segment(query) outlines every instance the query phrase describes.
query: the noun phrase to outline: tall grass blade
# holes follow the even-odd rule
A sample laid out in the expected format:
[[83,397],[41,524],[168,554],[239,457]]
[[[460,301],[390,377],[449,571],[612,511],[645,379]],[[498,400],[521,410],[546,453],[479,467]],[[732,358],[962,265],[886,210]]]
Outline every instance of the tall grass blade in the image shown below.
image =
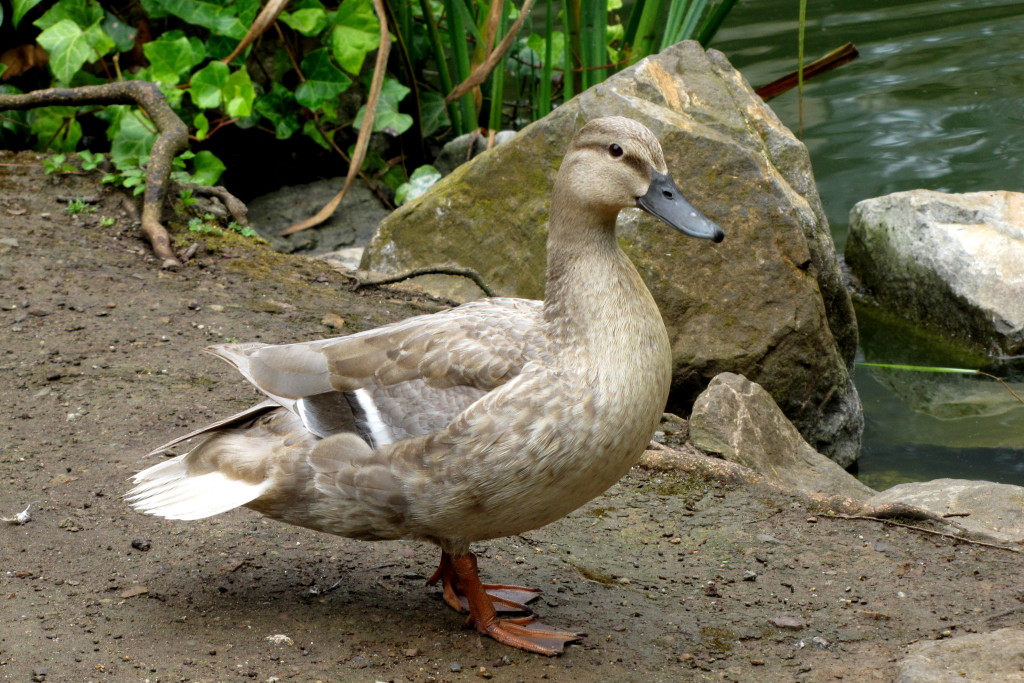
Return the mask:
[[554,0],[547,0],[546,4],[545,27],[545,43],[540,76],[536,100],[536,111],[533,117],[534,121],[547,115],[551,110],[553,64]]
[[655,29],[662,5],[660,0],[640,0],[634,7],[624,35],[624,43],[629,51],[627,64],[631,64],[650,54],[655,38]]
[[697,36],[697,40],[705,47],[709,45],[725,20],[736,4],[738,0],[721,0],[703,23]]
[[858,362],[857,365],[863,367],[919,372],[927,372],[943,374],[966,374],[981,375],[997,381],[1018,401],[1024,404],[1024,399],[1013,390],[1006,381],[1001,378],[979,370],[970,369],[911,365]]
[[607,75],[607,70],[600,67],[608,62],[606,49],[607,21],[607,9],[604,0],[584,0],[581,7],[580,22],[581,60],[582,74],[581,85],[584,90],[604,80]]
[[[505,81],[505,73],[506,57],[501,57],[491,74],[490,105],[488,124],[488,129],[493,131],[502,129],[503,100]],[[506,33],[508,23],[504,0],[502,0],[502,8],[497,20],[495,35],[502,36]]]
[[[459,83],[463,82],[471,72],[468,44],[464,38],[467,29],[464,14],[466,9],[461,0],[444,0],[445,10],[453,56],[455,77]],[[460,111],[460,125],[459,134],[466,134],[477,127],[476,105],[472,93],[468,93],[457,100]]]

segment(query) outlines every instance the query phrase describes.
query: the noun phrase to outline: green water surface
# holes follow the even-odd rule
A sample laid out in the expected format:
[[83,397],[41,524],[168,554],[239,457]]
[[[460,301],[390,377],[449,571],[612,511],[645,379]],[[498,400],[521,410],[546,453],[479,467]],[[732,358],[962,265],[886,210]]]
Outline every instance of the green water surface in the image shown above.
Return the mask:
[[[810,152],[819,190],[839,251],[845,245],[850,207],[862,199],[918,188],[949,192],[1004,190],[1024,192],[1024,3],[1020,0],[821,0],[809,3],[805,59],[814,59],[847,42],[856,44],[861,58],[805,85],[802,136]],[[945,477],[989,480],[1024,485],[1024,407],[994,381],[975,376],[910,373],[860,367],[855,378],[865,408],[866,426],[858,476],[876,489],[898,483]],[[798,10],[797,0],[741,0],[711,46],[722,50],[756,88],[796,69]],[[1004,377],[1024,396],[1024,359],[986,359],[955,348],[934,336],[871,309],[858,309],[861,338],[859,361],[976,368]],[[800,130],[798,99],[795,90],[769,102],[792,131]]]

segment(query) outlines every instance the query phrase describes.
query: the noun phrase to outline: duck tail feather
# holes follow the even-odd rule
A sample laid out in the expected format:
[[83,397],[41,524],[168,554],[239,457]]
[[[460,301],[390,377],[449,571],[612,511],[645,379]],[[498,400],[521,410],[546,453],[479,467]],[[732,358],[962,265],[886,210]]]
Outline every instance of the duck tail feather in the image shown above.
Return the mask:
[[128,503],[137,511],[170,519],[191,520],[209,517],[241,506],[254,500],[267,491],[271,483],[269,479],[255,484],[232,478],[216,470],[196,475],[190,473],[185,454],[157,464],[136,474],[132,479],[135,486],[124,496]]

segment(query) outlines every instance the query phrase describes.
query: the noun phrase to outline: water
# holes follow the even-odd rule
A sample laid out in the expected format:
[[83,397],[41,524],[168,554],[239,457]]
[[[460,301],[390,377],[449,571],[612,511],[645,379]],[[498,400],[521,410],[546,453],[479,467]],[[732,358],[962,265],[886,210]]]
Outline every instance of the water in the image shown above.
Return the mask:
[[[838,249],[845,245],[850,208],[859,200],[917,187],[949,192],[1024,189],[1024,6],[1020,0],[823,0],[809,4],[804,60],[810,61],[849,41],[859,47],[860,59],[805,84],[803,138],[810,152],[819,189]],[[865,408],[866,426],[858,476],[874,488],[940,477],[984,479],[1024,485],[1024,407],[995,381],[980,377],[884,371],[859,367],[855,377]],[[756,88],[795,69],[798,3],[793,0],[741,0],[714,42]],[[964,353],[898,321],[858,310],[862,336],[859,361],[979,368],[1008,379],[1019,395],[1024,395],[1024,362],[993,363]],[[800,128],[796,90],[772,100],[769,104],[792,130]]]

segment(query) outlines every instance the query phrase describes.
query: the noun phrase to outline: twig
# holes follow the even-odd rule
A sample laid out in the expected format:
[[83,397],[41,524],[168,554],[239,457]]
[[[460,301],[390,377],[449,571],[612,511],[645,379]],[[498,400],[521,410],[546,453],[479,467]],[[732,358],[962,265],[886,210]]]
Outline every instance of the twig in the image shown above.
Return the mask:
[[230,213],[233,220],[243,226],[248,226],[248,209],[244,202],[243,202],[232,194],[223,186],[204,186],[187,183],[179,183],[179,187],[190,190],[195,194],[206,196],[214,196],[220,199]]
[[373,0],[373,4],[380,26],[380,39],[371,86],[369,90],[362,126],[358,135],[352,160],[350,164],[344,185],[340,192],[333,198],[315,216],[289,227],[278,234],[284,236],[318,225],[331,216],[340,204],[356,177],[365,158],[374,125],[376,111],[382,88],[391,43],[386,14],[381,0]]
[[278,16],[288,4],[289,0],[270,0],[261,11],[243,38],[230,55],[221,60],[224,64],[228,65],[275,22]]
[[453,266],[429,266],[409,270],[399,274],[372,280],[357,280],[354,289],[358,290],[367,287],[373,287],[400,282],[418,276],[436,274],[466,277],[472,280],[484,293],[488,297],[496,296],[494,291],[480,276],[473,268]]
[[939,536],[965,543],[1007,551],[1020,554],[1024,554],[1024,550],[1014,548],[967,538],[948,533],[916,526],[893,521],[894,520],[868,515],[854,515],[822,513],[823,517],[838,519],[855,519],[873,521],[909,529],[925,533]]
[[534,0],[525,0],[518,16],[503,39],[479,66],[473,70],[466,79],[452,90],[445,98],[445,106],[455,101],[485,81],[512,44],[525,18],[532,7]]
[[[858,58],[859,54],[853,43],[848,43],[807,65],[802,69],[802,77],[805,82],[809,80]],[[769,100],[797,86],[801,71],[797,70],[778,79],[755,89],[756,94],[764,100]]]
[[141,229],[151,245],[156,256],[163,260],[163,268],[176,268],[182,266],[171,248],[169,235],[160,220],[173,158],[188,145],[188,129],[170,107],[156,84],[145,81],[123,81],[94,86],[46,89],[15,95],[0,95],[0,109],[28,109],[55,105],[68,106],[88,105],[133,104],[141,108],[156,125],[160,134],[152,146],[146,172],[146,188],[144,196]]

